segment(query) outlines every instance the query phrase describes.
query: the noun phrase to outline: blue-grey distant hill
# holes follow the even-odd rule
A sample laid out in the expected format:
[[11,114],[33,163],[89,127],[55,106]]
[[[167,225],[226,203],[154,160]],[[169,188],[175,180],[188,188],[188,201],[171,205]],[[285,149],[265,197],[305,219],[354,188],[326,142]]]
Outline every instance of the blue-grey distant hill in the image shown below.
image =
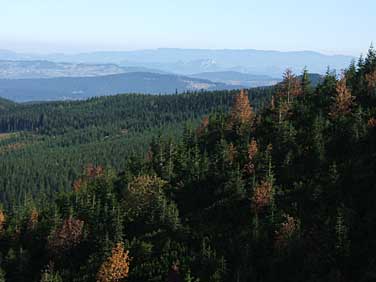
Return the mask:
[[101,76],[133,72],[142,72],[163,73],[167,73],[162,71],[143,67],[133,67],[135,66],[122,67],[115,64],[105,63],[99,64],[77,63],[62,63],[43,60],[23,60],[19,61],[15,60],[0,60],[0,79],[16,79],[39,78],[70,77],[80,77]]
[[274,78],[270,76],[264,75],[259,75],[244,73],[233,71],[221,71],[217,72],[206,72],[188,75],[191,77],[210,80],[214,82],[220,82],[225,83],[231,85],[242,85],[248,87],[253,87],[273,85],[281,81],[281,78]]
[[42,79],[0,79],[0,97],[19,102],[32,101],[71,100],[83,99],[96,96],[101,96],[123,93],[169,94],[193,90],[203,90],[236,89],[237,87],[212,81],[176,75],[141,72],[128,73],[104,76],[88,77],[66,77]]
[[158,49],[131,51],[97,52],[84,53],[71,55],[61,54],[38,55],[22,54],[6,51],[0,51],[0,59],[22,60],[39,59],[48,60],[58,62],[91,63],[110,63],[117,64],[121,66],[131,66],[151,68],[173,73],[184,74],[189,74],[207,72],[234,71],[246,73],[267,75],[273,77],[280,77],[286,68],[290,68],[295,72],[301,72],[305,65],[310,72],[323,74],[329,65],[332,69],[340,70],[346,68],[354,57],[349,56],[337,55],[327,55],[316,52],[308,51],[287,52],[256,50],[252,49],[236,50],[225,49],[221,50],[199,49],[175,49],[165,48],[163,49]]

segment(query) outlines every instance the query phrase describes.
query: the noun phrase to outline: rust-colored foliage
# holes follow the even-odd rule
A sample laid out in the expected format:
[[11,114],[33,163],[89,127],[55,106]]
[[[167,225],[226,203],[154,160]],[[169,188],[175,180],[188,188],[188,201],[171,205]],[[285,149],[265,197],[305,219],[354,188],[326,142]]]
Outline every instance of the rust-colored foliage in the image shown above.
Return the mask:
[[231,127],[235,124],[241,125],[246,124],[251,124],[255,116],[249,101],[248,96],[245,90],[241,90],[240,95],[239,93],[236,97],[235,95],[235,99],[231,112],[231,114],[229,122],[229,127]]
[[252,202],[256,210],[257,211],[258,211],[265,207],[269,205],[272,199],[272,183],[269,181],[262,181],[256,188],[253,195]]
[[248,147],[248,158],[251,160],[253,160],[256,155],[258,151],[258,148],[257,141],[253,138],[250,143]]
[[290,115],[291,103],[290,104],[291,96],[291,95],[289,91],[286,92],[284,91],[276,93],[276,97],[278,98],[278,122],[280,122]]
[[366,75],[366,79],[369,89],[371,89],[371,90],[376,88],[376,70],[371,73],[367,74]]
[[0,148],[0,154],[21,149],[27,145],[28,144],[20,142],[18,143],[14,143],[6,145]]
[[205,116],[202,121],[200,125],[197,129],[196,132],[199,136],[203,134],[208,127],[209,123],[209,117]]
[[27,226],[29,230],[33,230],[36,226],[38,224],[39,218],[39,214],[37,210],[35,209],[37,208],[33,208],[30,214],[29,221],[28,219],[28,224]]
[[373,117],[369,119],[368,122],[368,126],[372,128],[375,128],[376,126],[376,118]]
[[351,91],[347,88],[346,81],[346,77],[344,76],[337,82],[336,89],[336,94],[335,101],[331,108],[329,115],[334,118],[343,115],[345,115],[351,112],[351,107],[355,98],[355,97],[351,95]]
[[3,233],[4,229],[4,225],[6,220],[5,213],[4,214],[3,210],[0,209],[0,234]]
[[298,96],[302,94],[301,85],[299,79],[295,76],[291,70],[292,69],[287,69],[284,74],[283,76],[283,80],[281,84],[282,88],[282,90],[279,95],[282,96],[287,97],[287,103],[289,104],[293,98]]
[[245,170],[248,174],[252,174],[255,172],[255,168],[254,159],[258,151],[258,148],[257,141],[254,139],[253,138],[248,146],[248,162],[245,166]]
[[80,178],[76,180],[75,180],[72,186],[73,191],[75,192],[79,192],[86,183],[86,181],[81,178]]
[[130,260],[131,260],[129,256],[129,252],[124,250],[124,246],[122,243],[118,243],[112,250],[112,254],[101,266],[97,275],[97,282],[114,282],[121,281],[125,278],[128,277]]
[[90,178],[94,178],[99,176],[103,176],[104,174],[104,170],[103,166],[94,166],[93,164],[89,164],[86,168],[86,176]]
[[286,247],[291,238],[294,236],[299,229],[300,225],[299,221],[288,215],[287,214],[285,222],[282,223],[280,228],[275,234],[275,241],[276,247],[281,248],[282,248]]
[[83,231],[84,221],[70,217],[64,221],[61,227],[53,231],[49,239],[49,246],[52,250],[56,251],[61,250],[66,250],[71,248],[79,244],[81,240],[83,235]]

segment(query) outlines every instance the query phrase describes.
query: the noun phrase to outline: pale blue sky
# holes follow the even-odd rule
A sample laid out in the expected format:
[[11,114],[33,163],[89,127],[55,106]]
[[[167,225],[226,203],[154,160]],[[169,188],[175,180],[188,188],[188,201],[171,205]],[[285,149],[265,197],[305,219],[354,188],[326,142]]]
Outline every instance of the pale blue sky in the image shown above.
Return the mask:
[[11,49],[19,51],[46,52],[72,52],[102,50],[127,50],[165,47],[222,49],[227,48],[241,49],[294,50],[311,50],[325,52],[357,55],[367,50],[371,42],[376,40],[376,0],[313,0],[309,1],[285,0],[139,0],[0,0],[0,49]]

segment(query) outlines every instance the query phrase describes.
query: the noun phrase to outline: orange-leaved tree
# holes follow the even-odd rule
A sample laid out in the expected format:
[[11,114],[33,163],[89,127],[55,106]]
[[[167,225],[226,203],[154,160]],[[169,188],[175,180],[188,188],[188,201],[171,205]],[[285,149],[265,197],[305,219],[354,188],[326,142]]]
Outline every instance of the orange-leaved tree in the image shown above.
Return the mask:
[[352,96],[352,95],[350,90],[348,89],[347,84],[346,78],[344,75],[337,83],[336,88],[336,95],[334,98],[334,102],[331,108],[329,115],[334,118],[345,115],[351,112],[351,108],[356,97]]
[[253,121],[255,117],[255,115],[249,101],[247,93],[245,90],[241,90],[240,94],[236,95],[235,98],[234,103],[232,107],[230,117],[228,123],[228,127],[232,129],[232,128],[236,127],[237,132],[240,128],[244,126],[251,126]]
[[249,144],[248,147],[248,162],[245,166],[244,168],[245,172],[249,174],[253,174],[255,171],[255,164],[254,159],[258,151],[258,146],[257,141],[253,138]]
[[256,211],[258,211],[267,206],[271,203],[273,196],[273,186],[271,181],[264,180],[256,187],[252,198],[252,202],[254,207]]
[[29,230],[33,230],[36,226],[39,220],[39,214],[36,208],[33,208],[31,211],[27,226]]
[[283,80],[281,84],[282,88],[281,90],[282,90],[281,94],[287,98],[287,102],[289,105],[293,98],[298,96],[301,95],[302,91],[301,84],[299,80],[293,73],[291,69],[287,69],[283,75]]
[[291,239],[299,232],[300,226],[300,221],[289,215],[287,215],[285,220],[281,225],[279,229],[275,233],[275,243],[277,248],[282,248],[286,247]]
[[0,211],[0,235],[4,230],[4,226],[6,219],[5,214],[1,208]]
[[124,246],[123,243],[117,243],[115,247],[112,249],[112,253],[110,257],[108,257],[106,261],[102,264],[97,275],[97,282],[116,282],[121,281],[125,278],[128,277],[130,261],[129,252],[124,250]]
[[73,217],[69,217],[69,218],[65,220],[60,228],[54,230],[51,234],[48,241],[50,249],[54,251],[67,250],[79,244],[83,236],[83,232],[84,222],[78,219],[74,219]]

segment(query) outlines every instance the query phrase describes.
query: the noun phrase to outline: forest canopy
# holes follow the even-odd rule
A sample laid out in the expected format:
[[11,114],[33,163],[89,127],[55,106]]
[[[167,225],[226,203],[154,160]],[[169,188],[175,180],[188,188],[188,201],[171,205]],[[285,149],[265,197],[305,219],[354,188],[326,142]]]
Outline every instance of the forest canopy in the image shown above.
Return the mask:
[[282,83],[274,87],[235,92],[192,93],[169,96],[134,95],[97,98],[81,102],[66,102],[13,106],[17,110],[0,109],[0,155],[1,177],[0,242],[1,262],[0,281],[268,281],[374,281],[376,274],[376,209],[376,52],[372,47],[365,58],[353,63],[341,75],[328,71],[317,87],[310,83],[307,69],[299,77],[287,69]]

